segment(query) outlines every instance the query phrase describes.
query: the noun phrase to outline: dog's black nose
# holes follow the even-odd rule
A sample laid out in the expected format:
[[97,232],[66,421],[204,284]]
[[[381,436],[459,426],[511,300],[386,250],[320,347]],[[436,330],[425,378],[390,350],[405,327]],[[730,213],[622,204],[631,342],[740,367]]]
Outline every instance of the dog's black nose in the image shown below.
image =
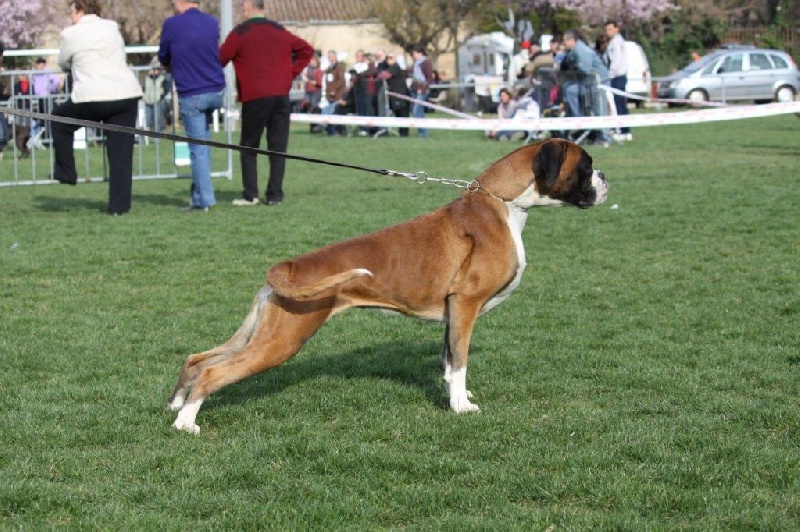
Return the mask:
[[601,170],[599,173],[598,171],[598,176],[601,180],[605,181],[605,176],[603,172]]

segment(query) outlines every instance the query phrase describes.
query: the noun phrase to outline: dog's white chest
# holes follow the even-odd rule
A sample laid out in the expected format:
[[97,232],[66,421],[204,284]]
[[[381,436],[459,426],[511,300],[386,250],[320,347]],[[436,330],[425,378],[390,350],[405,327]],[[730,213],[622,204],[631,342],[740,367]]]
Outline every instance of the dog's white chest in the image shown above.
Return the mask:
[[481,310],[481,314],[488,312],[497,306],[510,296],[513,291],[519,286],[526,264],[526,259],[525,252],[521,236],[527,219],[527,212],[516,207],[507,204],[508,213],[508,217],[506,221],[515,247],[517,258],[517,267],[511,282],[499,292],[485,303]]

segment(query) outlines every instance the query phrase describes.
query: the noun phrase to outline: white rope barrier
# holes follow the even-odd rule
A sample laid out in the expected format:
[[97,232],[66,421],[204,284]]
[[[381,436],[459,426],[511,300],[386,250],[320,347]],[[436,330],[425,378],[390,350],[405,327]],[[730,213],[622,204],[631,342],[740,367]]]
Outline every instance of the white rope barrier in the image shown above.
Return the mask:
[[710,109],[667,112],[638,113],[621,116],[567,117],[553,118],[511,119],[485,119],[473,117],[466,119],[428,118],[366,117],[350,115],[292,114],[291,118],[293,122],[327,125],[343,125],[373,127],[398,127],[481,131],[506,129],[540,131],[552,131],[613,128],[620,127],[646,127],[714,122],[766,117],[800,113],[800,101],[757,105],[729,106]]

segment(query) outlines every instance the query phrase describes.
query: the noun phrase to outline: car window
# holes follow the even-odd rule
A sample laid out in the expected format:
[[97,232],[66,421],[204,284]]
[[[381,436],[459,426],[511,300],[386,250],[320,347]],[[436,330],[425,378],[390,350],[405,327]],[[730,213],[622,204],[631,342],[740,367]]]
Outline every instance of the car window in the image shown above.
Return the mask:
[[776,54],[769,54],[772,59],[777,69],[784,69],[789,68],[788,64],[784,58],[783,57]]
[[737,53],[726,56],[721,63],[717,71],[719,73],[723,73],[738,72],[742,71],[743,65],[743,54]]
[[773,68],[771,63],[766,53],[750,53],[750,70],[770,70]]

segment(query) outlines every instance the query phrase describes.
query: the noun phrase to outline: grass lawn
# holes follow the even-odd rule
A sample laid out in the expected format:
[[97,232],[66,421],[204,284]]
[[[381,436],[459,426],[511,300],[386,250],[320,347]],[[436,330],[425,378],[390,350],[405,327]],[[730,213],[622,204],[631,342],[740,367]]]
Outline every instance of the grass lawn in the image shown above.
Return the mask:
[[[162,530],[217,529],[599,529],[788,530],[800,527],[800,173],[800,119],[788,117],[635,130],[635,142],[610,148],[588,147],[611,184],[609,202],[593,209],[543,209],[531,211],[524,237],[529,265],[519,289],[501,306],[477,322],[467,382],[483,412],[461,416],[449,412],[438,365],[444,326],[359,310],[335,317],[286,365],[213,394],[199,412],[199,436],[176,432],[164,405],[185,356],[220,344],[238,328],[269,265],[328,243],[403,221],[456,198],[456,188],[289,161],[283,206],[234,209],[229,202],[239,195],[238,158],[234,181],[216,180],[219,205],[208,213],[178,213],[188,198],[188,179],[135,182],[133,212],[119,219],[106,216],[107,185],[0,187],[0,529],[72,528]],[[516,144],[488,141],[475,132],[431,131],[431,139],[320,138],[298,125],[289,145],[292,153],[402,171],[425,170],[433,176],[471,179]]]

